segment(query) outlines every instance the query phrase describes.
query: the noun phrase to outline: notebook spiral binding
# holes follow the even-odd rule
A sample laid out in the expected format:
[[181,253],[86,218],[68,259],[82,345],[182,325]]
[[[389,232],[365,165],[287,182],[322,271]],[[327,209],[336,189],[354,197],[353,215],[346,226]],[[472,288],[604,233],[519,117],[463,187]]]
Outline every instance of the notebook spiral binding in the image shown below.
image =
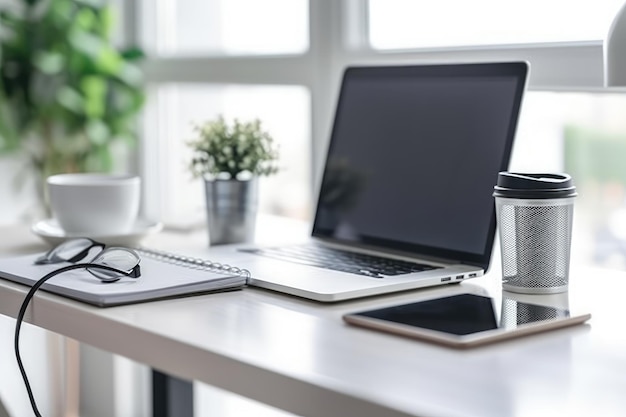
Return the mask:
[[145,248],[141,247],[142,248],[135,248],[136,252],[143,256],[147,256],[157,260],[191,268],[201,270],[222,273],[227,275],[231,274],[236,276],[243,277],[248,281],[251,277],[250,272],[246,269],[240,268],[203,259],[184,256],[168,252]]

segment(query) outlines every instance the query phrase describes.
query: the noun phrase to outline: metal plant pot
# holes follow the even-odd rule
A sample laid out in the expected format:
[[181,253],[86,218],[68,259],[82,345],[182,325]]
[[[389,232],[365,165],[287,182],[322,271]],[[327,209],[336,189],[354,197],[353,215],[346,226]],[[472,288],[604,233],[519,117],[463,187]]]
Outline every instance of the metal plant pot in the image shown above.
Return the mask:
[[233,180],[205,179],[205,189],[209,242],[210,246],[225,244],[248,242],[253,242],[258,206],[258,181],[256,177],[249,180]]

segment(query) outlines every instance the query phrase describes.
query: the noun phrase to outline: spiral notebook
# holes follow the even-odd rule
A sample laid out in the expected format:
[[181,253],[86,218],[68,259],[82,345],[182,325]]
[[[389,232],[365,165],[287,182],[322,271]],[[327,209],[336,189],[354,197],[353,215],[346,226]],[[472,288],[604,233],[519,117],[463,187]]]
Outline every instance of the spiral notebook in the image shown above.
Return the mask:
[[[135,249],[141,257],[141,278],[125,278],[114,283],[102,283],[87,271],[82,269],[66,272],[52,278],[42,285],[41,289],[53,293],[101,307],[135,303],[159,299],[221,291],[240,289],[246,285],[249,275],[247,270],[206,260],[185,257],[174,254],[142,248]],[[42,265],[35,265],[34,262],[42,253],[8,258],[0,258],[0,278],[31,286],[46,274],[66,264]]]

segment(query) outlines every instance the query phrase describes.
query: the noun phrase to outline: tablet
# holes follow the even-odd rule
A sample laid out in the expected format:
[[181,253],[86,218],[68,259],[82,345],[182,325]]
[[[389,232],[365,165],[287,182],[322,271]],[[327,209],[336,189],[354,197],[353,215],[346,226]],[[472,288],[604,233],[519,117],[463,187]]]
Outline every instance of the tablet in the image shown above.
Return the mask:
[[450,296],[354,313],[347,314],[342,317],[347,323],[458,348],[465,348],[583,323],[591,318],[590,314],[571,315],[567,308],[525,303],[504,297],[498,308],[493,298],[472,294],[458,294]]

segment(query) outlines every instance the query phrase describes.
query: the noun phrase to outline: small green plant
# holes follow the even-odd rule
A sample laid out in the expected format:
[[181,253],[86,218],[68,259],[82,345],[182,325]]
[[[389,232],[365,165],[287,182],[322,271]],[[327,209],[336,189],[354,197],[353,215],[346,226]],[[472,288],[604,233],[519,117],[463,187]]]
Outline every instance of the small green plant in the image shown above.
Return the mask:
[[241,179],[244,175],[265,176],[277,173],[278,151],[271,135],[262,129],[260,120],[256,119],[244,123],[235,118],[232,124],[228,124],[222,115],[217,118],[194,126],[194,131],[198,136],[187,143],[193,151],[190,169],[194,177],[212,176],[220,178]]

